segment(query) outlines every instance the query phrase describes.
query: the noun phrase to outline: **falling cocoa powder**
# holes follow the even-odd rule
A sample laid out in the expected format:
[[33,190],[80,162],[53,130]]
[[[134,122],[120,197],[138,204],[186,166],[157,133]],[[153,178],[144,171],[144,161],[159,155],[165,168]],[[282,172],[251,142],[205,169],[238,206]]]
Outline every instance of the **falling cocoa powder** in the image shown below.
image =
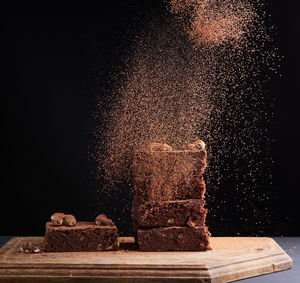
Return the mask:
[[[254,199],[264,202],[269,197],[265,192],[260,193],[256,188],[261,185],[258,181],[264,177],[264,182],[270,182],[271,176],[269,169],[257,158],[262,152],[263,145],[270,144],[270,138],[266,131],[267,124],[272,116],[272,111],[266,111],[265,102],[261,80],[269,79],[261,74],[261,69],[276,69],[276,55],[273,47],[266,48],[270,41],[264,19],[265,15],[262,4],[258,1],[226,0],[168,0],[164,16],[155,16],[142,33],[137,35],[132,43],[132,48],[124,60],[124,68],[120,77],[107,101],[100,99],[96,117],[108,127],[95,129],[97,144],[93,157],[97,160],[99,176],[105,181],[101,192],[109,192],[117,189],[116,184],[124,183],[129,190],[132,186],[131,180],[132,172],[132,151],[145,149],[152,143],[168,144],[174,149],[183,149],[196,140],[202,139],[207,145],[209,164],[206,176],[208,192],[208,206],[216,203],[210,214],[212,223],[220,205],[226,205],[213,197],[225,178],[236,178],[241,186],[231,188],[240,197],[235,199],[236,207],[235,215],[242,215],[243,201]],[[253,217],[263,214],[266,220],[271,215],[266,211],[253,209]],[[103,111],[104,104],[109,104],[110,111]],[[266,160],[271,161],[268,153],[264,152]],[[228,164],[226,160],[231,160],[234,155],[233,164]],[[248,220],[242,216],[244,223]],[[222,219],[217,220],[222,224]]]
[[171,12],[178,17],[184,25],[186,31],[190,38],[195,44],[196,46],[210,43],[214,45],[220,45],[232,42],[237,46],[241,41],[243,45],[244,36],[249,32],[252,25],[257,22],[258,16],[251,2],[246,0],[224,0],[220,1],[214,0],[169,0],[169,8]]

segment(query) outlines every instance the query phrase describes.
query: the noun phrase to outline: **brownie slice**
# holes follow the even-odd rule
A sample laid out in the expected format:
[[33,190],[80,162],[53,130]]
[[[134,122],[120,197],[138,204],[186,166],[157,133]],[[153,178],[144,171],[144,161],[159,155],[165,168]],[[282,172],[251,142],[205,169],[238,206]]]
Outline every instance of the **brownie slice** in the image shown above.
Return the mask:
[[151,203],[150,201],[140,205],[133,216],[136,221],[138,227],[157,227],[180,226],[202,226],[204,225],[207,211],[204,207],[206,201],[199,199],[192,199],[188,200],[164,201]]
[[79,222],[74,226],[69,227],[63,226],[55,226],[50,222],[46,222],[46,230],[44,244],[45,242],[45,252],[58,252],[93,251],[98,251],[117,250],[119,245],[118,240],[118,234],[116,226],[99,226],[92,222]]
[[[133,163],[134,173],[140,175],[149,175],[153,173],[153,171],[164,170],[160,173],[169,173],[168,171],[178,167],[183,170],[194,175],[198,175],[199,176],[203,174],[206,168],[207,153],[205,149],[201,150],[183,150],[161,151],[135,151],[134,156]],[[188,165],[188,170],[184,170]]]
[[203,251],[210,250],[209,241],[210,234],[206,226],[193,227],[181,227],[175,226],[173,227],[162,228],[158,228],[143,230],[137,230],[137,238],[139,249],[142,251]]
[[[205,186],[202,175],[206,167],[206,150],[192,151],[185,150],[187,151],[144,151],[135,152],[133,164],[134,180],[134,186],[140,194],[141,198],[147,201],[156,201],[180,199],[197,198],[203,198]],[[185,194],[190,191],[189,195]],[[196,194],[194,197],[190,196]]]
[[171,188],[169,185],[165,187],[155,187],[153,183],[150,181],[148,176],[134,176],[134,185],[136,198],[138,203],[149,201],[166,201],[170,200],[199,199],[203,199],[206,191],[206,186],[203,176],[190,178],[189,181],[183,180],[175,185]]
[[183,182],[178,184],[178,186],[174,188],[174,194],[173,199],[203,199],[206,191],[206,187],[205,182],[203,177],[201,176],[202,177],[197,177],[191,178],[189,182],[188,183],[183,181]]

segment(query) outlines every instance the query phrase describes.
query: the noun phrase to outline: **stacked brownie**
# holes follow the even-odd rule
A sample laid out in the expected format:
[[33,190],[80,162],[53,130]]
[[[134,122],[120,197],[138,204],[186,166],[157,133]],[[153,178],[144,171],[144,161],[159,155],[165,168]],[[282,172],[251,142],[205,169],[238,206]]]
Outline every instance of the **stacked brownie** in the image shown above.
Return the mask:
[[203,175],[206,165],[206,152],[203,141],[198,141],[188,146],[187,150],[177,151],[173,151],[169,146],[161,144],[152,144],[149,150],[141,151],[135,153],[133,162],[135,195],[132,205],[132,214],[135,238],[140,250],[145,251],[202,251],[210,249],[209,244],[209,233],[205,224],[205,220],[207,211],[204,207],[205,181],[204,183]]

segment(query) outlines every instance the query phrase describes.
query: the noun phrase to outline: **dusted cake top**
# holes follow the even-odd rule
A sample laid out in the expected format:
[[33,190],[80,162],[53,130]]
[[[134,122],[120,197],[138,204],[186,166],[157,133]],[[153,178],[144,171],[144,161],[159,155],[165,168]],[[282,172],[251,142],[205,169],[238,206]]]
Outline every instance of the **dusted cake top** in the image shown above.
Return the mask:
[[140,190],[141,197],[146,201],[156,201],[192,198],[203,198],[203,194],[205,190],[205,186],[202,177],[207,165],[206,162],[207,155],[204,142],[200,140],[192,144],[188,145],[186,149],[180,150],[174,150],[169,146],[165,144],[152,143],[147,149],[143,150],[135,151],[134,155],[133,164],[134,184],[136,191]]

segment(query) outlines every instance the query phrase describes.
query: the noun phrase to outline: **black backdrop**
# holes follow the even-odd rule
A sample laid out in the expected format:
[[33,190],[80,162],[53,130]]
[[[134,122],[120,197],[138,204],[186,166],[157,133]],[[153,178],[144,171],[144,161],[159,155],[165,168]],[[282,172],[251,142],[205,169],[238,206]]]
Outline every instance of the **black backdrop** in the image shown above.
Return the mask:
[[[1,207],[1,228],[0,235],[40,235],[44,233],[44,223],[54,211],[62,211],[74,214],[81,220],[93,220],[98,203],[95,192],[97,185],[93,180],[91,174],[94,164],[89,159],[88,151],[91,144],[91,130],[94,126],[91,115],[94,109],[99,85],[109,79],[109,73],[120,64],[120,59],[129,44],[128,35],[133,28],[139,26],[151,10],[162,9],[162,1],[136,0],[127,1],[105,0],[103,1],[67,1],[30,3],[26,0],[21,4],[12,1],[1,9],[1,53],[2,89],[1,93],[2,117],[2,150]],[[300,187],[298,183],[300,154],[299,145],[299,137],[300,121],[298,80],[299,72],[299,20],[298,13],[300,6],[299,1],[283,1],[275,0],[269,6],[272,20],[277,28],[276,44],[284,58],[280,72],[283,78],[277,78],[270,84],[270,93],[276,97],[276,113],[270,128],[275,141],[272,147],[272,155],[275,161],[273,169],[274,181],[272,189],[276,197],[269,205],[275,216],[274,222],[268,224],[265,234],[276,235],[300,236],[300,224],[298,220]],[[130,195],[121,198],[101,196],[99,205],[118,225],[121,234],[127,235],[131,233],[129,214],[121,212],[126,203],[130,201]],[[224,233],[212,231],[214,235],[234,235],[237,230],[245,234],[248,230],[229,219]]]

